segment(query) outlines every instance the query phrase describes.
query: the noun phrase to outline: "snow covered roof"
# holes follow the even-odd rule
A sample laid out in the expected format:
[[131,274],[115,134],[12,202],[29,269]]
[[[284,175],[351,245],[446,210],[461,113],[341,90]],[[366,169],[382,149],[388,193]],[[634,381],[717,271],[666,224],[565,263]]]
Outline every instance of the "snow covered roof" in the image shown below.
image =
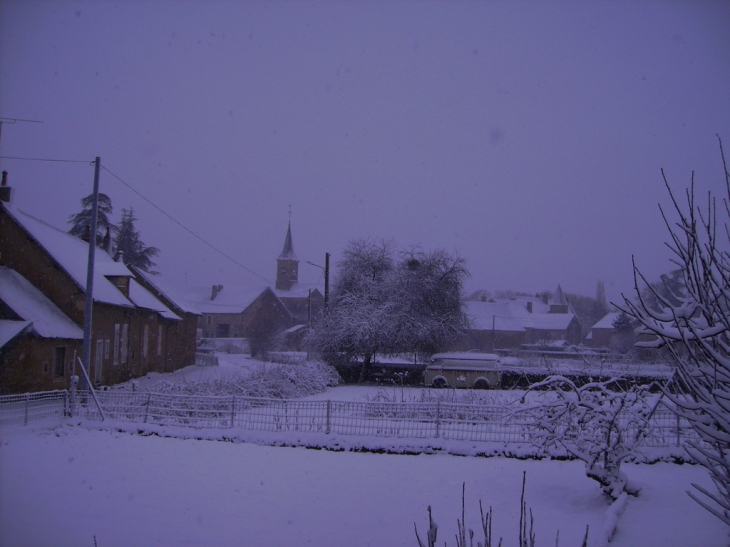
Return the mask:
[[163,318],[175,320],[181,320],[181,318],[173,312],[152,294],[135,280],[131,278],[129,289],[130,300],[139,307],[153,310],[159,313]]
[[[85,292],[88,260],[88,244],[80,239],[54,227],[3,202],[2,205],[11,217],[31,235],[72,278],[82,292]],[[123,306],[134,307],[133,303],[111,282],[104,276],[132,276],[131,272],[121,263],[117,263],[103,250],[97,249],[95,256],[94,289],[94,301]]]
[[323,284],[317,283],[301,282],[293,283],[289,290],[283,290],[273,289],[276,295],[281,298],[307,298],[309,294],[309,290],[313,291],[318,290],[323,295],[324,291]]
[[[576,316],[572,313],[547,313],[549,306],[536,299],[524,299],[506,300],[500,299],[495,301],[485,302],[466,301],[467,314],[472,321],[475,330],[492,330],[493,326],[495,331],[504,331],[519,332],[527,329],[548,330],[565,330]],[[528,309],[527,302],[532,302],[533,310],[532,314]]]
[[32,321],[0,320],[0,348],[4,347],[5,345],[32,325]]
[[189,303],[202,313],[241,313],[249,306],[266,290],[271,290],[269,286],[265,285],[257,286],[224,286],[217,293],[215,299],[211,299],[212,293],[212,286],[200,287],[187,287],[181,291]]
[[616,319],[620,314],[620,312],[609,312],[601,319],[597,323],[592,326],[592,329],[609,329],[613,330],[614,328],[613,324]]
[[52,302],[32,284],[16,271],[6,267],[0,267],[0,299],[20,317],[27,322],[31,322],[34,331],[40,336],[46,338],[83,339],[83,330],[69,318]]
[[524,328],[519,320],[511,316],[506,302],[466,302],[467,314],[471,320],[475,330],[488,330],[518,332],[525,332]]
[[166,284],[160,276],[154,276],[135,267],[131,266],[136,275],[142,278],[159,292],[165,298],[184,313],[190,313],[199,315],[200,311],[194,306],[187,301],[179,291]]

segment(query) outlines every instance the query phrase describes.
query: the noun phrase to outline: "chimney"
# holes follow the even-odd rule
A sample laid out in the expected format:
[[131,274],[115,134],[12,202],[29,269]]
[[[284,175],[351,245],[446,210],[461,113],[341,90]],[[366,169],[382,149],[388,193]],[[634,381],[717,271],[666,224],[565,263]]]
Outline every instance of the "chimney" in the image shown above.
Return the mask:
[[215,300],[218,294],[222,291],[223,287],[222,285],[213,285],[212,287],[211,300]]
[[532,301],[527,301],[527,309],[528,313],[533,313],[533,305]]
[[81,237],[82,240],[88,243],[90,240],[91,236],[90,229],[89,225],[86,225],[83,235]]
[[0,201],[4,202],[9,203],[11,202],[12,192],[12,188],[7,185],[7,178],[8,172],[4,170],[2,173],[2,181],[0,185]]
[[115,262],[123,262],[123,252],[122,250],[118,250],[114,258]]

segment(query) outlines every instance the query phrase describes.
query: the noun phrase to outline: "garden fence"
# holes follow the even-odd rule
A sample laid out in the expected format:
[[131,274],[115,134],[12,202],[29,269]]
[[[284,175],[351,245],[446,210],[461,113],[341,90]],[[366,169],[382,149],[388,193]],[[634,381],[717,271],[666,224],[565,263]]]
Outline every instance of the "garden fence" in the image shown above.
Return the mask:
[[70,414],[70,408],[69,391],[56,391],[0,396],[0,426],[17,425],[26,425],[36,422],[55,422],[59,423]]
[[[257,431],[315,433],[401,438],[462,440],[507,443],[530,443],[532,429],[516,409],[508,405],[485,405],[450,403],[306,401],[223,396],[191,396],[141,392],[104,391],[96,393],[106,419],[128,422],[196,428],[237,428]],[[0,396],[0,425],[22,425],[41,420],[62,421],[64,416],[77,416],[99,421],[102,416],[88,392],[79,392],[72,396],[66,391]],[[643,444],[654,447],[681,446],[686,439],[698,440],[698,436],[686,420],[680,418],[662,403],[653,414]]]

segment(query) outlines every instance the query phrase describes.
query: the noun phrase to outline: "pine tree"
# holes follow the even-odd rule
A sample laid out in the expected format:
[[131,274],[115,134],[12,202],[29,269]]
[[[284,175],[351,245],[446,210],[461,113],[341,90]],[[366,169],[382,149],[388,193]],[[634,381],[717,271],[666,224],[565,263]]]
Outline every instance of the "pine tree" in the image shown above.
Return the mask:
[[[91,226],[91,222],[93,199],[93,193],[81,199],[82,209],[79,213],[74,214],[69,217],[68,223],[72,225],[68,233],[77,237],[82,237]],[[97,221],[97,241],[100,242],[108,228],[112,234],[116,232],[118,228],[108,220],[113,211],[112,203],[110,198],[107,194],[99,193],[98,198]]]
[[150,270],[158,265],[150,260],[159,254],[159,249],[152,247],[148,247],[140,240],[140,234],[135,228],[134,224],[137,219],[134,215],[133,207],[128,209],[122,209],[122,216],[114,242],[115,247],[118,253],[121,252],[124,264],[134,266],[146,272],[156,274],[159,273]]
[[605,290],[605,286],[603,280],[599,280],[597,283],[596,292],[596,312],[595,314],[599,319],[604,316],[608,311],[608,307]]
[[620,334],[630,333],[633,332],[633,328],[632,324],[631,319],[625,312],[621,312],[614,320],[612,324],[615,333]]

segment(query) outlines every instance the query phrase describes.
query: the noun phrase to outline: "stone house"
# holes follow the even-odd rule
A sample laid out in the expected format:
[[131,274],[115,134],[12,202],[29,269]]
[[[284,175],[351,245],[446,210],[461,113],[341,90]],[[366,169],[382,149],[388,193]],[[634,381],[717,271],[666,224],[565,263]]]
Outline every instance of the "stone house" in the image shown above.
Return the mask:
[[83,331],[52,302],[19,273],[9,268],[0,266],[0,392],[5,393],[60,389],[66,388],[67,373],[74,367],[74,355],[81,355]]
[[[168,339],[174,325],[183,320],[140,284],[123,264],[116,262],[103,250],[97,249],[95,263],[90,375],[96,385],[109,385],[144,375],[150,371],[161,371],[179,368],[187,363],[175,360],[166,362]],[[4,185],[0,203],[0,264],[16,272],[37,289],[77,326],[83,325],[88,255],[88,243],[19,210],[11,204],[11,188]],[[68,387],[71,367],[66,366],[54,385],[58,387]],[[44,364],[38,361],[15,372],[15,376],[29,374]],[[67,364],[73,355],[66,355]],[[189,335],[194,341],[194,332]]]

